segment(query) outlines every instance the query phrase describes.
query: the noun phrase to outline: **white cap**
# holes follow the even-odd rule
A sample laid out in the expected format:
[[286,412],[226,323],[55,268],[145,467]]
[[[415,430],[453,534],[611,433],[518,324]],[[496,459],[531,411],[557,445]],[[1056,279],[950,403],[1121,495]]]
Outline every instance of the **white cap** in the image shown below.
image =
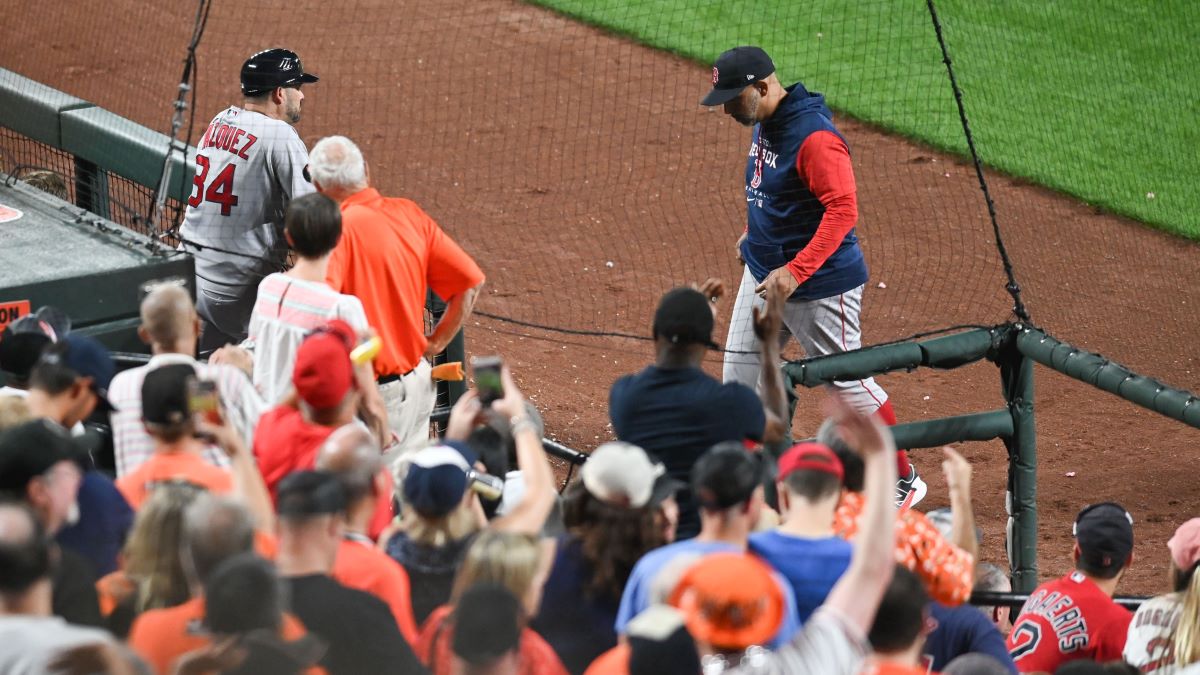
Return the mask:
[[616,506],[631,508],[641,508],[650,502],[656,480],[666,472],[662,464],[653,464],[643,448],[624,442],[610,442],[599,446],[582,466],[581,479],[588,492],[598,499]]

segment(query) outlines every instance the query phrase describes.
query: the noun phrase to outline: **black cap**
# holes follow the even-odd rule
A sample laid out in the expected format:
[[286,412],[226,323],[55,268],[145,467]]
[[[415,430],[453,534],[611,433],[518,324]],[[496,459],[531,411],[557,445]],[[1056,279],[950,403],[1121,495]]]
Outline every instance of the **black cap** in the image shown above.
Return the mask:
[[1082,558],[1094,567],[1105,568],[1122,565],[1132,552],[1134,544],[1133,523],[1132,516],[1120,505],[1114,502],[1102,502],[1085,507],[1078,515],[1073,526],[1073,533],[1079,546]]
[[27,382],[34,367],[44,349],[53,342],[48,336],[42,333],[24,332],[13,332],[11,324],[0,337],[0,370],[21,382]]
[[26,487],[30,480],[45,473],[61,461],[77,461],[76,447],[67,431],[59,425],[44,418],[31,420],[0,433],[0,493],[23,499]]
[[273,48],[256,53],[246,60],[241,69],[241,87],[243,94],[248,96],[264,94],[278,87],[291,86],[307,83],[316,83],[319,79],[316,75],[304,72],[300,59],[295,52],[280,48]]
[[456,604],[454,612],[454,627],[451,651],[469,664],[485,665],[518,648],[522,629],[522,610],[519,600],[506,588],[497,584],[481,583],[472,586],[466,590]]
[[665,472],[656,478],[652,490],[650,499],[648,504],[653,505],[659,505],[668,498],[673,496],[688,485]]
[[710,510],[724,510],[747,501],[763,482],[765,466],[759,454],[748,451],[740,442],[727,441],[715,445],[697,460],[692,471],[692,490],[699,505]]
[[156,368],[148,372],[144,378],[141,391],[142,409],[142,418],[145,423],[163,425],[177,425],[187,420],[189,416],[188,381],[196,376],[195,368],[189,364],[172,364]]
[[343,512],[346,507],[346,498],[343,486],[335,475],[326,471],[296,471],[285,477],[278,485],[276,510],[279,516],[302,519],[313,516],[319,516]]
[[668,291],[662,298],[654,316],[653,333],[655,338],[662,337],[675,344],[702,344],[714,349],[719,349],[712,339],[714,319],[709,301],[697,290],[685,286]]
[[761,48],[754,46],[739,46],[722,53],[713,65],[713,89],[701,100],[701,105],[710,106],[721,105],[737,97],[746,86],[763,79],[775,72],[775,67],[771,59]]

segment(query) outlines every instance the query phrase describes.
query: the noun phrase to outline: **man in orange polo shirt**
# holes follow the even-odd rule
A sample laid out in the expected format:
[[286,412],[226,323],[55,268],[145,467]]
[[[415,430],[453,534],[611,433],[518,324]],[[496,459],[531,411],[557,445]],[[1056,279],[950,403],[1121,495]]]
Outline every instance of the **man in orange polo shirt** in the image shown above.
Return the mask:
[[[428,419],[434,405],[435,390],[430,373],[432,359],[444,350],[466,321],[485,278],[477,264],[415,202],[400,198],[384,198],[376,189],[369,187],[367,167],[359,148],[346,137],[332,136],[317,142],[310,156],[310,172],[316,189],[340,203],[343,219],[343,234],[328,263],[327,282],[334,290],[359,297],[370,325],[378,332],[384,346],[375,360],[375,371],[389,416],[389,423],[401,452],[419,446],[429,439]],[[445,300],[447,309],[430,334],[425,334],[424,309],[429,289]]]

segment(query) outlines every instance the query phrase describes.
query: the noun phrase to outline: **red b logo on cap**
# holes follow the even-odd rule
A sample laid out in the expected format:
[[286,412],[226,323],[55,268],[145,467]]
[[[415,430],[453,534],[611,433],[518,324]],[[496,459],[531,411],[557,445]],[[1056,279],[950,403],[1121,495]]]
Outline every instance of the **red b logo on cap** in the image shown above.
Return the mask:
[[719,75],[718,68],[714,66],[713,69],[713,77],[712,81],[714,86],[718,83]]

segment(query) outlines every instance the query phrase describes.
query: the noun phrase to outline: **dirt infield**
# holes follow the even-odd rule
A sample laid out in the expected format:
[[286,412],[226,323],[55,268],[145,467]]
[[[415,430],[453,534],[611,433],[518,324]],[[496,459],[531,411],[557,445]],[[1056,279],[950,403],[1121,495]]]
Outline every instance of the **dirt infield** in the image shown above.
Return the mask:
[[[329,3],[301,0],[282,10],[215,5],[201,56],[198,125],[235,99],[237,65],[256,46],[287,43],[323,80],[311,89],[300,131],[308,144],[329,133],[345,133],[360,142],[381,190],[420,201],[480,261],[490,280],[477,309],[533,321],[561,309],[579,326],[647,334],[656,297],[671,285],[718,275],[733,284],[740,274],[731,250],[740,228],[740,173],[746,131],[695,106],[709,76],[707,69],[508,0],[479,0],[433,3],[363,0],[346,22],[328,22]],[[1200,388],[1200,364],[1193,346],[1200,266],[1197,248],[1006,177],[990,176],[994,196],[1034,321],[1059,337],[1195,391]],[[867,342],[892,339],[930,327],[1005,321],[1008,317],[1001,270],[971,166],[848,120],[841,122],[854,153],[862,207],[861,235],[872,271],[863,322]],[[1166,540],[1179,522],[1200,512],[1200,484],[1193,478],[1197,432],[1039,367],[1037,377],[1041,576],[1058,576],[1070,565],[1072,517],[1086,502],[1120,500],[1135,516],[1138,560],[1121,591],[1152,594],[1166,587]],[[22,21],[25,40],[0,43],[0,64],[158,129],[166,128],[191,12],[159,9],[135,0],[88,1],[35,12],[31,2]],[[584,451],[609,438],[606,391],[614,378],[648,364],[652,350],[646,341],[565,335],[477,317],[467,331],[471,353],[502,353],[545,416],[550,435]],[[1002,406],[998,369],[985,362],[951,372],[922,372],[881,377],[904,421],[979,411]],[[975,490],[986,559],[1003,562],[1005,455],[999,442],[964,446],[976,469]],[[913,459],[932,488],[923,508],[946,505],[937,451],[918,450]],[[957,202],[964,221],[939,222],[923,215],[939,199]],[[815,430],[817,394],[804,393],[796,434]],[[625,174],[639,177],[635,194],[614,195],[608,186]],[[470,114],[450,129],[444,121],[450,107]],[[517,73],[515,81],[496,86],[496,72]],[[685,83],[654,91],[657,82]],[[719,358],[707,365],[717,375]]]

